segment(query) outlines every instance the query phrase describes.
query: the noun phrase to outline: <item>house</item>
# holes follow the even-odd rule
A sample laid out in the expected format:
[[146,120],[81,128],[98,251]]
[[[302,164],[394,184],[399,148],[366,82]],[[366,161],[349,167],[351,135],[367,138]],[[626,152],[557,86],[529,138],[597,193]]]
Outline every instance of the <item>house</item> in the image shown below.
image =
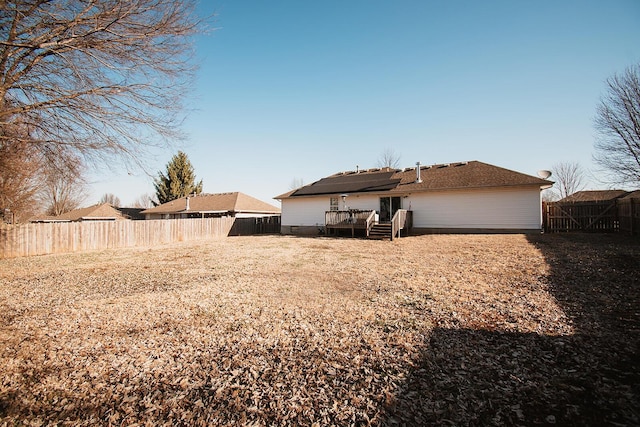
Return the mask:
[[141,212],[147,220],[160,219],[193,218],[230,217],[242,218],[253,217],[280,216],[280,209],[276,207],[240,192],[231,192],[229,193],[207,194],[194,195],[180,198],[146,210]]
[[117,221],[130,219],[116,208],[112,207],[109,203],[101,203],[89,207],[73,210],[57,216],[48,216],[31,220],[31,222],[59,222],[94,221]]
[[612,201],[626,196],[631,193],[624,190],[585,190],[576,192],[558,201],[558,203],[567,203],[590,202],[599,202]]
[[411,228],[412,233],[451,232],[540,232],[542,224],[541,199],[541,189],[550,187],[554,182],[477,161],[464,162],[426,166],[417,163],[415,167],[403,169],[382,168],[338,173],[276,197],[282,202],[281,230],[282,234],[309,234],[328,233],[351,227],[350,233],[361,232],[369,236],[376,226],[391,224],[391,238],[402,228]]

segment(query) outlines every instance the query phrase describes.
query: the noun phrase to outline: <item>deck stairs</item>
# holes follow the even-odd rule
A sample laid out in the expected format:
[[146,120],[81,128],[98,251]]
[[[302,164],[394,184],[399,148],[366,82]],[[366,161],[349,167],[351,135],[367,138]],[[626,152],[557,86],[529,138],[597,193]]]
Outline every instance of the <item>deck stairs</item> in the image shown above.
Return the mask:
[[392,227],[391,223],[375,223],[372,227],[369,233],[369,239],[376,239],[381,240],[386,239],[390,240],[392,232]]

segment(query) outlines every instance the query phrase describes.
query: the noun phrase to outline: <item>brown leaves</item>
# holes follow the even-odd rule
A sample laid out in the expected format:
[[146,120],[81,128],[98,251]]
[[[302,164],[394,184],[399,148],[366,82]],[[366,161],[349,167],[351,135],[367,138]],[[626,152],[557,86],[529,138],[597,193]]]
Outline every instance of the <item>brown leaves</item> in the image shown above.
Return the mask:
[[[106,425],[341,425],[482,424],[585,423],[609,420],[634,421],[635,380],[638,366],[631,359],[637,339],[588,307],[596,296],[604,313],[632,285],[620,284],[604,298],[602,292],[572,297],[563,277],[589,276],[593,286],[605,283],[606,275],[586,271],[584,265],[605,268],[595,252],[581,247],[581,253],[590,260],[572,274],[556,261],[573,252],[571,241],[529,240],[522,236],[423,236],[390,242],[262,236],[169,246],[150,250],[132,250],[0,261],[0,379],[0,420],[8,423]],[[626,260],[638,258],[638,247],[624,248]],[[591,331],[597,319],[600,335],[582,336],[582,328]],[[624,277],[636,274],[625,266]],[[588,412],[590,406],[607,411]]]

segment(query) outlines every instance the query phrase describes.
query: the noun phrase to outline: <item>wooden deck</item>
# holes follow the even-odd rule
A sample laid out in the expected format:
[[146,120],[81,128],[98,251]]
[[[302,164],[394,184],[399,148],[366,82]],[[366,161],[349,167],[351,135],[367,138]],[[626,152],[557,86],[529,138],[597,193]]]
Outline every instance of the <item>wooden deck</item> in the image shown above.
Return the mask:
[[[372,210],[351,210],[347,211],[325,211],[325,227],[327,234],[333,234],[337,235],[341,230],[351,230],[351,236],[355,238],[355,234],[371,237],[371,232],[374,226],[378,224],[376,220],[376,211]],[[391,240],[401,235],[403,230],[407,236],[412,224],[412,212],[405,210],[398,210],[389,224],[390,225],[388,238]],[[375,237],[380,238],[379,233]]]
[[350,210],[348,211],[329,211],[325,212],[325,227],[328,234],[337,234],[339,230],[351,230],[352,237],[354,238],[357,230],[359,235],[363,231],[368,237],[368,231],[375,218],[375,211]]

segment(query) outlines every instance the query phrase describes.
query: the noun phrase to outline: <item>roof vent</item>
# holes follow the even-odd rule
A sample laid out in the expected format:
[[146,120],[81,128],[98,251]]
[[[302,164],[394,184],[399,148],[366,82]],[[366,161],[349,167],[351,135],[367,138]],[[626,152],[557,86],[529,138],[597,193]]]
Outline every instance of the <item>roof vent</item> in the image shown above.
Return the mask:
[[422,181],[420,171],[420,162],[417,162],[416,165],[416,183],[421,183]]
[[186,199],[186,205],[185,210],[190,210],[190,197],[187,196]]

